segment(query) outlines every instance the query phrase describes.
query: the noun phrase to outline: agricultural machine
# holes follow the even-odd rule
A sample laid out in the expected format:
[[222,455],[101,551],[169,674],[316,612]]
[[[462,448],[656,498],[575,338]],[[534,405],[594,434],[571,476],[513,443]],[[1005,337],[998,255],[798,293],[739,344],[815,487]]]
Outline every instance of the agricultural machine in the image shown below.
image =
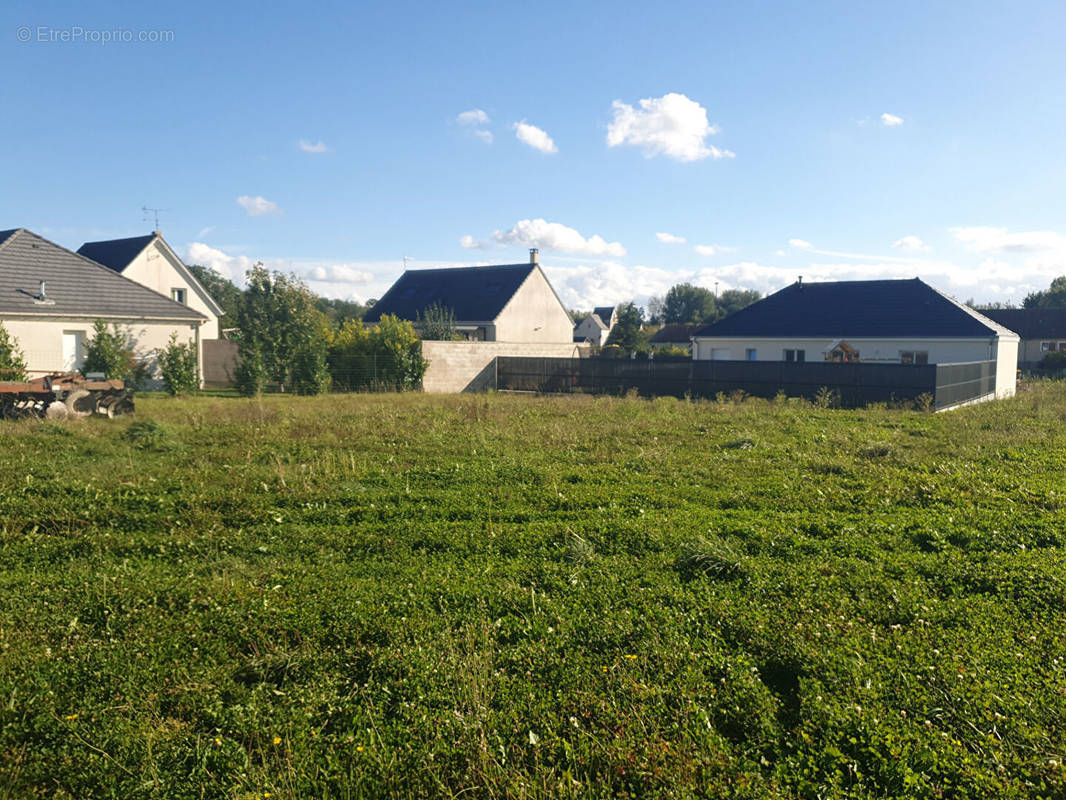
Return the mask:
[[76,372],[51,374],[29,381],[0,381],[0,417],[9,419],[30,416],[60,419],[71,417],[84,417],[95,413],[110,417],[131,413],[134,409],[133,391],[126,388],[122,380],[88,379]]

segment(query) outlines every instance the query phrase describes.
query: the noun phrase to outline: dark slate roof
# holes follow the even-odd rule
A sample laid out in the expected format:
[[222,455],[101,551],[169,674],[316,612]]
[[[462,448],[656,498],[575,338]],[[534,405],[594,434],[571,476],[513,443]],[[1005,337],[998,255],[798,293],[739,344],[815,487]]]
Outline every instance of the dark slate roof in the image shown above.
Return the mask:
[[957,338],[988,337],[1009,331],[916,278],[909,280],[882,280],[811,283],[795,283],[711,325],[702,328],[694,334],[701,337],[763,337],[786,338],[902,337]]
[[687,324],[666,324],[649,339],[649,343],[654,344],[683,343],[689,343],[692,335],[704,326],[697,324],[693,325]]
[[[114,272],[110,269],[51,242],[25,229],[16,229],[0,242],[0,312],[48,315],[90,316],[111,319],[126,318],[200,321],[206,318],[200,313]],[[36,302],[41,280],[46,281],[47,304]]]
[[402,319],[414,321],[431,305],[437,303],[453,312],[456,322],[488,322],[495,319],[537,265],[528,263],[510,265],[412,270],[406,271],[386,293],[363,317],[364,322],[378,322],[383,315],[392,314]]
[[1066,339],[1066,309],[1044,308],[1035,308],[1031,309],[995,309],[983,310],[979,312],[1001,325],[1016,332],[1023,339]]
[[11,230],[0,231],[0,245],[2,245],[5,240],[13,234],[17,232],[18,229],[9,229]]
[[84,243],[78,250],[78,254],[104,265],[117,272],[121,272],[152,242],[156,234],[122,239],[118,239]]
[[609,306],[605,307],[597,307],[593,309],[593,314],[597,316],[603,323],[605,328],[610,328],[611,324],[611,320],[614,313],[615,306]]

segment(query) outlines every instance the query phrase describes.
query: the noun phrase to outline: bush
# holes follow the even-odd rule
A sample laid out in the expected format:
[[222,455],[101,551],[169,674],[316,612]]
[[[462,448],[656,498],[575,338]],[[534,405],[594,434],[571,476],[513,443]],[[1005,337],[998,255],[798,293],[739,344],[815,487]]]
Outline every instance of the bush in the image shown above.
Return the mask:
[[396,391],[415,390],[420,388],[427,364],[422,354],[422,343],[411,324],[390,315],[384,315],[374,329],[368,330],[358,321],[349,321],[335,334],[327,356],[328,366],[335,387],[342,391],[390,390]]
[[23,354],[16,339],[10,336],[4,325],[0,322],[0,380],[15,381],[26,380],[26,365]]
[[176,333],[172,333],[168,345],[159,352],[158,359],[165,388],[171,395],[180,395],[194,393],[199,387],[198,362],[195,344],[191,342],[183,343],[179,342]]
[[1057,371],[1066,370],[1066,351],[1048,352],[1040,361],[1040,368],[1049,371]]
[[458,339],[455,323],[455,317],[452,309],[436,302],[425,308],[417,320],[419,332],[422,340],[452,341]]
[[152,370],[149,362],[138,357],[134,348],[134,341],[128,331],[121,329],[116,323],[109,326],[106,321],[99,319],[94,322],[94,336],[88,347],[85,361],[82,368],[83,374],[92,373],[102,373],[106,379],[123,379],[132,389],[141,388],[150,379]]

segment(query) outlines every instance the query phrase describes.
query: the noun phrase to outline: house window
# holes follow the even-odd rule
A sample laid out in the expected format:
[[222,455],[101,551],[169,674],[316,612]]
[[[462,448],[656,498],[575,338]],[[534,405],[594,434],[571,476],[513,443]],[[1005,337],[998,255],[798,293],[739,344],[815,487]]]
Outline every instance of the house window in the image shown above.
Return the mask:
[[783,352],[785,362],[805,362],[805,350],[799,349],[785,349]]
[[1041,343],[1041,352],[1051,352],[1066,351],[1066,342],[1057,342],[1053,341],[1049,342],[1045,341]]
[[757,350],[754,348],[748,348],[745,352],[745,356],[746,360],[751,361],[757,361]]
[[923,365],[928,364],[928,351],[901,351],[900,356],[900,364],[906,364]]
[[171,299],[182,304],[186,304],[186,297],[187,299],[186,289],[182,288],[171,288]]

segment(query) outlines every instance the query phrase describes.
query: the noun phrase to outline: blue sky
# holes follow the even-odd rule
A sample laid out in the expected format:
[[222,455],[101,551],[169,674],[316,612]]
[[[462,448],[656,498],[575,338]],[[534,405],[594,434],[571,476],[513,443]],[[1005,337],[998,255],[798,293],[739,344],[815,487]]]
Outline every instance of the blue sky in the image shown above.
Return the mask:
[[161,207],[161,230],[181,255],[237,278],[255,260],[302,275],[321,294],[362,299],[381,295],[408,259],[411,266],[516,262],[534,245],[565,303],[581,308],[656,295],[679,281],[773,290],[795,280],[918,276],[961,298],[1016,300],[1066,271],[1066,46],[1066,3],[1029,2],[503,3],[93,3],[8,0],[0,9],[0,141],[4,155],[0,228],[25,226],[66,246],[149,231],[141,206]]

